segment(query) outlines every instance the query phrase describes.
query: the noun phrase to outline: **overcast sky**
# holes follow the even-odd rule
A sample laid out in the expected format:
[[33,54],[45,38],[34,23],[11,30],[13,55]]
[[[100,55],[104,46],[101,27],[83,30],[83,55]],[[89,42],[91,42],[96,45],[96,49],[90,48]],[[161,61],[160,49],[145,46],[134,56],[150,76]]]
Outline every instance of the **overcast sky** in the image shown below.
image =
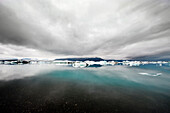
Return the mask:
[[0,58],[9,57],[42,57],[47,58],[70,57],[80,57],[91,56],[93,57],[98,56],[103,58],[122,59],[128,59],[155,56],[157,58],[170,58],[170,0],[0,0]]

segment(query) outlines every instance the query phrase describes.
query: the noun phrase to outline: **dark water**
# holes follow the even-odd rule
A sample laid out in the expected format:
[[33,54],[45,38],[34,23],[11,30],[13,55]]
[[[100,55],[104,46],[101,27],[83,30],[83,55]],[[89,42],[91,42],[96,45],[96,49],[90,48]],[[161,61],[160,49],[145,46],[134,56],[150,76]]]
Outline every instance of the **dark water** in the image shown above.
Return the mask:
[[166,66],[146,65],[138,67],[116,66],[108,66],[96,68],[77,68],[52,65],[0,65],[0,113],[6,112],[13,113],[13,112],[20,113],[34,112],[67,113],[170,113],[170,69],[169,65]]

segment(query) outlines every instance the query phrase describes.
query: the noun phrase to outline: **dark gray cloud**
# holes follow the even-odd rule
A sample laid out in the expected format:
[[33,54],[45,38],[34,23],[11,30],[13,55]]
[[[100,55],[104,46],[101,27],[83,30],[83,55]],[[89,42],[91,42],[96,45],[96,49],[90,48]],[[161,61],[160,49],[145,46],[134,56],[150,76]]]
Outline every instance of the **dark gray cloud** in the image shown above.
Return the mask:
[[[21,0],[17,1],[11,0],[0,1],[0,55],[4,57],[7,56],[35,56],[39,57],[40,56],[52,57],[57,56],[100,56],[106,58],[114,58],[118,59],[129,58],[133,58],[143,56],[151,56],[155,55],[161,57],[165,56],[168,57],[170,50],[170,1],[166,0],[117,0],[79,0],[41,0]],[[15,49],[9,47],[15,47]],[[17,48],[23,48],[21,49],[16,49]]]

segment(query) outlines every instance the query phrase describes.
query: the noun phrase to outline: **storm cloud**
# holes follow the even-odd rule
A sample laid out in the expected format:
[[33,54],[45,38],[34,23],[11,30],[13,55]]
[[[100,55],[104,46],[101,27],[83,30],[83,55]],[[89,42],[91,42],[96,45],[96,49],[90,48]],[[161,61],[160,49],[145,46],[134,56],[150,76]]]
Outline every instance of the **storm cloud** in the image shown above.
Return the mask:
[[93,0],[31,0],[0,0],[0,56],[5,57],[9,56],[16,57],[38,57],[77,56],[99,56],[104,58],[123,59],[131,59],[146,56],[155,56],[170,58],[170,1],[168,0]]

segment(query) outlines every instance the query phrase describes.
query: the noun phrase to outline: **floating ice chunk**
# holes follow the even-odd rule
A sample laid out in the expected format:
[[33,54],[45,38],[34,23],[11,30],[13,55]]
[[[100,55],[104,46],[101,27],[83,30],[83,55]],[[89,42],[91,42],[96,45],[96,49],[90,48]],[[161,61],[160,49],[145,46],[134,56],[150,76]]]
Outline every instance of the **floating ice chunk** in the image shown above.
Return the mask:
[[148,73],[139,73],[137,74],[148,76],[159,76],[163,74],[161,73],[152,74]]
[[138,74],[145,75],[151,75],[148,73],[140,73]]

